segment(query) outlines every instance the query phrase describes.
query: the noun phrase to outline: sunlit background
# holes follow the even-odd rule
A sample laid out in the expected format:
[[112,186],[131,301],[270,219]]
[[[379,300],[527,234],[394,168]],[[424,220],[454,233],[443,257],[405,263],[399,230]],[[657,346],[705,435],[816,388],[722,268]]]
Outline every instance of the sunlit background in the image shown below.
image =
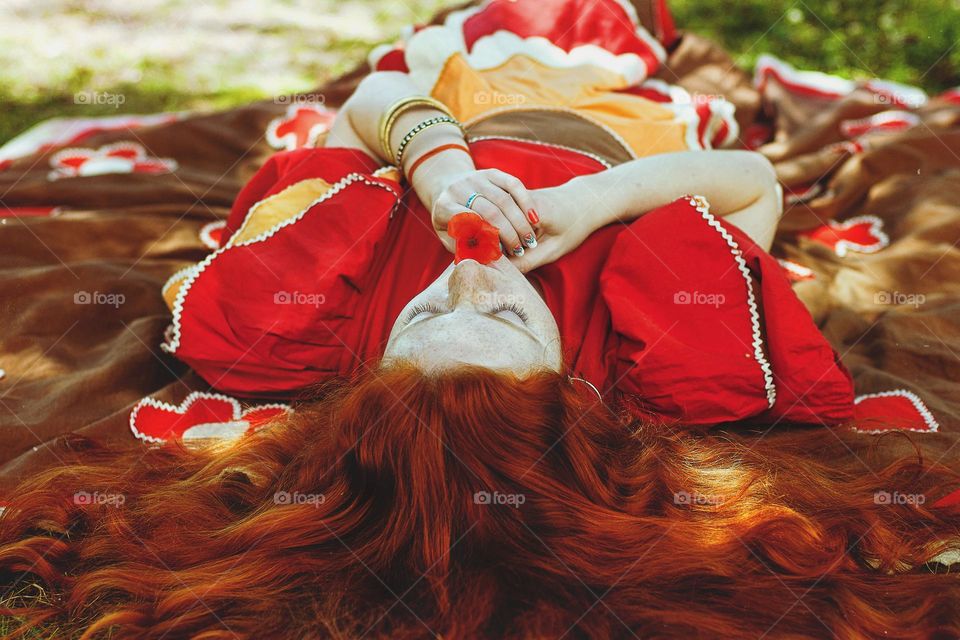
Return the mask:
[[[404,25],[426,21],[437,9],[454,3],[433,0],[0,0],[0,144],[42,119],[54,117],[222,108],[269,96],[310,89],[354,67],[373,45],[394,39]],[[741,65],[749,70],[760,53],[771,53],[801,68],[814,69],[854,78],[877,76],[920,86],[932,92],[960,84],[960,0],[848,0],[844,1],[758,0],[670,0],[677,26],[703,34],[722,42]],[[97,105],[76,95],[98,91],[121,97]]]

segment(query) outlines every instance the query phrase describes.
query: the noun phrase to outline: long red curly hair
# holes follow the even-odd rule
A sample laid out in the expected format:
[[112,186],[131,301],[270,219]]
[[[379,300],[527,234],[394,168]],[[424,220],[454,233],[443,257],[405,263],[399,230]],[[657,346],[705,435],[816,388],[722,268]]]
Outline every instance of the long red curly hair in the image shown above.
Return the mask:
[[[914,501],[877,501],[878,492],[935,496],[959,482],[955,474],[916,457],[885,462],[869,473],[851,455],[842,433],[803,429],[771,442],[750,433],[695,434],[627,419],[599,403],[589,390],[551,372],[520,379],[471,368],[434,377],[400,366],[330,390],[287,420],[231,444],[191,448],[175,443],[140,451],[113,452],[76,438],[77,462],[40,474],[24,486],[0,520],[0,577],[7,593],[2,612],[11,637],[31,629],[57,629],[58,637],[163,638],[544,638],[702,637],[883,638],[956,637],[960,632],[960,576],[932,570],[935,555],[960,548],[960,514]],[[77,502],[76,492],[101,497]]]

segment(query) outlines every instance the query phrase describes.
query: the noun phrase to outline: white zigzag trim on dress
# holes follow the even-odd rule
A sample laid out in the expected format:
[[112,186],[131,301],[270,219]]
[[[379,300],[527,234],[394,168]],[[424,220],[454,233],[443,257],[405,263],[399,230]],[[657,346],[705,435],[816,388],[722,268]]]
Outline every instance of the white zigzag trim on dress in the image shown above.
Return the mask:
[[608,169],[613,166],[610,162],[595,154],[576,148],[558,144],[512,136],[500,135],[486,135],[473,137],[468,136],[468,142],[474,142],[486,140],[494,140],[498,139],[523,142],[533,144],[561,149],[577,153],[593,159]]
[[[937,432],[939,429],[939,425],[933,415],[922,400],[914,392],[904,389],[898,389],[887,391],[865,394],[856,397],[854,401],[855,405],[859,404],[864,400],[872,398],[887,397],[903,397],[910,401],[911,403],[921,416],[928,427],[928,432]],[[862,433],[877,434],[897,430],[903,430],[919,432],[925,432],[924,430],[918,429],[887,429],[865,430],[858,429],[854,426],[853,430]]]
[[184,278],[192,270],[196,269],[197,264],[195,263],[180,269],[170,276],[162,287],[161,290],[161,295],[165,296],[170,287],[178,281]]
[[387,174],[393,172],[398,175],[402,176],[402,172],[399,168],[394,165],[387,164],[377,169],[371,174],[376,178],[397,182],[390,177],[383,177]]
[[[278,223],[269,229],[242,243],[236,244],[232,240],[238,236],[246,225],[249,218],[249,212],[240,229],[233,235],[226,245],[210,254],[195,266],[193,273],[189,274],[180,289],[174,302],[172,323],[169,328],[169,340],[161,344],[161,349],[171,354],[175,354],[180,345],[181,333],[181,318],[186,297],[195,281],[214,260],[228,250],[242,246],[248,246],[266,240],[281,229],[297,222],[304,217],[311,208],[335,195],[353,182],[360,181],[370,186],[375,186],[390,192],[396,199],[390,211],[391,218],[399,201],[396,192],[384,184],[373,181],[359,173],[351,172],[332,185],[325,193],[311,202],[294,216]],[[251,209],[257,206],[258,202]]]
[[567,113],[580,118],[602,129],[617,141],[632,158],[637,158],[636,153],[622,136],[606,125],[591,118],[585,114],[568,107],[553,105],[532,105],[528,106],[516,106],[496,107],[463,122],[464,129],[468,127],[502,113],[514,113],[522,111],[555,111]]
[[728,245],[746,284],[747,296],[753,339],[754,358],[758,362],[763,374],[768,406],[772,408],[776,399],[776,388],[771,368],[763,350],[763,341],[760,324],[760,318],[753,287],[752,275],[742,255],[742,251],[733,237],[709,211],[709,203],[703,196],[692,195],[685,198],[701,215],[707,223],[717,231]]
[[[166,442],[166,440],[145,434],[136,427],[136,419],[141,409],[146,406],[180,415],[184,415],[193,403],[201,399],[226,401],[234,410],[230,421],[242,420],[246,414],[256,410],[278,408],[292,413],[291,406],[280,403],[273,403],[253,406],[244,411],[239,403],[235,398],[214,392],[193,391],[181,402],[179,406],[156,399],[150,396],[143,398],[134,406],[129,418],[129,425],[132,432],[137,438],[150,443],[159,444]],[[211,423],[203,423],[192,427],[203,426]]]

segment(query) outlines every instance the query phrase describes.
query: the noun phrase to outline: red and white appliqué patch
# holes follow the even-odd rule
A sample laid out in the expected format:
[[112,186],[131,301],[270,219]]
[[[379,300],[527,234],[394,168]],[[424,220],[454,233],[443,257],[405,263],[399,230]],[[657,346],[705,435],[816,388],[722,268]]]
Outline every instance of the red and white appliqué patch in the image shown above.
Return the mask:
[[65,178],[94,176],[108,174],[125,174],[138,173],[159,174],[173,172],[178,166],[175,160],[168,158],[160,158],[149,156],[143,146],[133,142],[117,142],[94,149],[84,148],[72,148],[64,149],[52,155],[50,159],[50,165],[53,169],[48,175],[49,180]]
[[226,224],[226,220],[218,220],[206,224],[200,230],[199,235],[201,242],[207,247],[212,250],[216,250],[220,248],[223,234]]
[[921,432],[938,432],[939,424],[925,404],[915,393],[904,389],[897,389],[889,391],[860,395],[855,399],[854,420],[856,424],[854,430],[863,433],[883,433],[891,431],[903,430]]
[[291,104],[285,114],[272,120],[267,127],[265,135],[267,141],[273,148],[283,150],[293,150],[306,147],[314,147],[319,137],[330,130],[336,115],[335,111],[328,109],[322,105],[310,104]]
[[809,268],[798,263],[784,259],[778,259],[778,262],[782,268],[787,278],[792,282],[796,282],[812,280],[816,278],[816,274]]
[[889,238],[883,230],[883,222],[880,218],[870,215],[863,215],[854,217],[841,222],[831,220],[824,225],[811,230],[800,232],[800,236],[808,237],[833,249],[838,256],[843,257],[849,252],[874,253],[889,245]]
[[839,124],[841,133],[848,139],[857,139],[863,136],[878,133],[890,133],[904,131],[920,124],[921,120],[917,115],[911,112],[900,110],[891,110],[874,114],[866,118],[845,120]]
[[243,409],[237,399],[216,393],[196,391],[191,393],[177,406],[149,397],[144,398],[135,405],[130,415],[130,427],[135,437],[150,443],[161,443],[177,439],[189,440],[196,439],[235,439],[264,427],[274,420],[290,414],[293,410],[286,404],[264,404]]
[[784,205],[791,206],[811,200],[819,195],[823,192],[823,185],[816,182],[784,187]]

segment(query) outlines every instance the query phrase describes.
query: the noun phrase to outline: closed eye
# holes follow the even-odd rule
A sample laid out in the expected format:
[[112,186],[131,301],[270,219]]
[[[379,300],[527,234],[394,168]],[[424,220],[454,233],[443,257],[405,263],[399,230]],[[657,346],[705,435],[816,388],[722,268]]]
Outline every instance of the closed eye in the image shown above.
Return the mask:
[[508,304],[503,304],[489,311],[491,315],[496,315],[503,312],[510,312],[518,316],[523,323],[527,324],[529,320],[528,315],[522,307],[515,303]]
[[445,312],[445,310],[437,305],[428,303],[419,303],[412,308],[407,314],[404,321],[405,324],[410,322],[418,316],[424,313],[440,314]]
[[[436,315],[446,313],[448,310],[434,304],[428,303],[419,303],[410,310],[405,317],[404,324],[408,324],[414,320],[417,316],[427,313]],[[502,304],[488,311],[487,315],[496,316],[505,312],[511,313],[521,320],[525,326],[529,321],[529,317],[525,310],[519,305],[515,303]]]

